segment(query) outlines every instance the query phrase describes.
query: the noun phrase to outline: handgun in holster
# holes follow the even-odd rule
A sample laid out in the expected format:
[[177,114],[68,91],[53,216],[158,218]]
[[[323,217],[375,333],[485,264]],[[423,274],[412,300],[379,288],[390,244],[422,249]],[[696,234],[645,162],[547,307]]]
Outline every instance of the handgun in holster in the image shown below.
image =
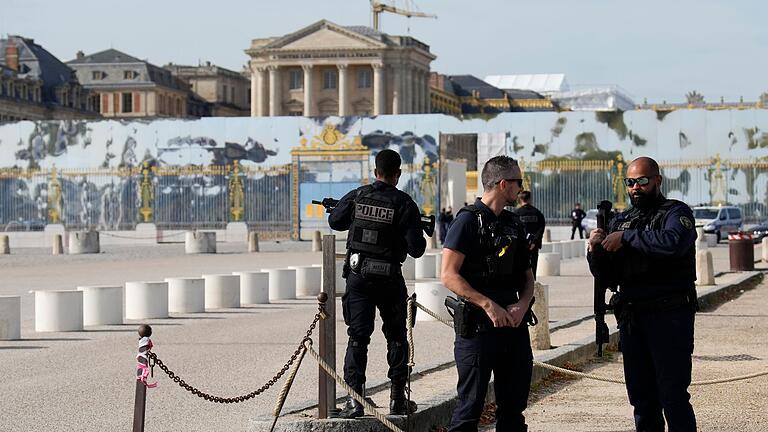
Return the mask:
[[449,313],[452,317],[454,322],[454,329],[457,336],[468,338],[473,337],[477,332],[477,324],[474,318],[473,309],[477,308],[464,298],[460,297],[458,299],[450,296],[447,296],[444,303]]

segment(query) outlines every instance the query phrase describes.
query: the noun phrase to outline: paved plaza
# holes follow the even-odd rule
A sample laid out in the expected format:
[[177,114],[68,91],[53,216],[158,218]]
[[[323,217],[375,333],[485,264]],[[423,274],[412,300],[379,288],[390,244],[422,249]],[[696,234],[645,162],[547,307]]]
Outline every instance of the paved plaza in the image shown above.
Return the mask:
[[[130,429],[133,408],[137,321],[115,326],[87,327],[84,332],[35,333],[32,290],[73,289],[78,285],[111,284],[185,276],[321,263],[321,254],[310,252],[310,242],[263,243],[262,252],[249,254],[241,244],[221,244],[217,255],[185,255],[182,243],[151,246],[109,246],[99,255],[51,256],[44,249],[18,249],[0,260],[0,295],[22,295],[22,341],[0,341],[0,358],[4,366],[4,382],[0,389],[4,430],[23,431],[73,430],[94,431]],[[154,328],[155,353],[188,383],[218,396],[237,396],[258,388],[280,369],[296,347],[316,311],[316,299],[308,298],[196,314],[174,315],[169,319],[148,321]],[[155,368],[159,387],[148,392],[147,430],[197,430],[202,431],[245,430],[251,420],[270,417],[282,382],[253,400],[235,405],[212,404],[185,392]],[[419,322],[414,329],[416,373],[449,364],[449,368],[423,376],[414,382],[414,396],[421,404],[437,395],[455,392],[455,370],[451,367],[453,331],[439,322]],[[583,257],[564,261],[561,276],[541,278],[542,282],[550,285],[550,324],[554,326],[592,313],[592,281]],[[316,403],[317,365],[308,355],[288,398],[284,412],[295,411]],[[369,353],[369,387],[386,382],[385,342],[380,332],[374,334]],[[591,336],[594,324],[591,320],[553,333],[553,344],[560,346]],[[340,370],[346,339],[340,304],[337,300],[337,364]],[[704,316],[697,323],[721,328],[723,338],[739,320]],[[728,245],[713,249],[716,272],[727,270]],[[744,362],[722,363],[705,363],[724,367],[728,375],[742,373]],[[546,398],[540,398],[530,409],[532,419],[550,408]],[[733,351],[766,359],[765,346],[753,352],[747,344]],[[764,330],[744,328],[739,340],[748,340],[751,334],[766,334]],[[626,399],[610,402],[625,414]],[[383,407],[386,392],[378,392],[373,397]],[[727,313],[738,316],[738,308]]]

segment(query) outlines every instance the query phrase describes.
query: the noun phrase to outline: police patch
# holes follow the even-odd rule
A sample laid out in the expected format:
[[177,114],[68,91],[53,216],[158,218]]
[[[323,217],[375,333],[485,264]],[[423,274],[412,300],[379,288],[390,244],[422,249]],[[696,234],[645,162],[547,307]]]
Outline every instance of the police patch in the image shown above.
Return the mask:
[[681,224],[687,229],[692,229],[694,225],[693,226],[693,222],[690,219],[685,216],[680,216],[680,218],[679,219]]
[[391,224],[394,218],[394,209],[365,204],[356,204],[355,218],[376,222]]

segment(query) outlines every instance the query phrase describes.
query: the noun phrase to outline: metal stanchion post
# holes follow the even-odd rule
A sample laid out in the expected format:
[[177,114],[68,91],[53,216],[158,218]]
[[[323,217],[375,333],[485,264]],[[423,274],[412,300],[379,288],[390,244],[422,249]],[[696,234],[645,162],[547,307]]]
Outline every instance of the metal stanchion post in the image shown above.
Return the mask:
[[[143,368],[137,368],[137,374],[134,411],[133,426],[132,432],[144,432],[145,418],[147,384],[140,378],[144,372]],[[140,344],[139,349],[139,356],[137,356],[137,361],[145,366],[149,367],[149,359],[144,355],[151,346],[151,341],[147,344]],[[152,335],[152,328],[148,325],[141,325],[137,331],[141,339],[148,338]]]
[[[322,293],[327,294],[327,303],[325,309],[328,318],[321,321],[319,327],[319,354],[335,371],[335,338],[335,323],[336,307],[335,303],[336,291],[336,270],[335,235],[324,235],[322,240],[323,266]],[[335,380],[319,367],[318,410],[318,418],[323,419],[331,417],[336,411],[335,401],[336,397]]]

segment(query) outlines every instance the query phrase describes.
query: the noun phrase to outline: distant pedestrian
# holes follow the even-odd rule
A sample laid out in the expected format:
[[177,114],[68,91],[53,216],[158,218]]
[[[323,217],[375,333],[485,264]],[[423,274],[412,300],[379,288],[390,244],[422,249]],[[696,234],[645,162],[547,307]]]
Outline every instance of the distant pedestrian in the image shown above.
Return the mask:
[[572,226],[572,230],[570,239],[573,240],[575,235],[576,230],[578,229],[580,238],[583,239],[584,237],[584,229],[582,225],[582,220],[586,217],[586,213],[581,209],[581,205],[577,202],[574,207],[571,211],[570,215]]

